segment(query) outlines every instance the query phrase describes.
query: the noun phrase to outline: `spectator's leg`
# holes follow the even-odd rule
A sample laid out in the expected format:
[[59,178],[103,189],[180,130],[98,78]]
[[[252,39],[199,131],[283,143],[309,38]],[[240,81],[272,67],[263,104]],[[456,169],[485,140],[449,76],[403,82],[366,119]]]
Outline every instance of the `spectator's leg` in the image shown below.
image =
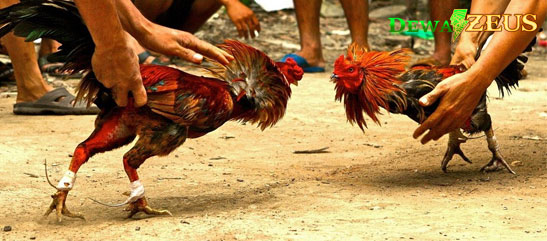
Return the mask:
[[[35,51],[33,43],[25,42],[23,38],[17,37],[12,33],[9,33],[1,39],[2,44],[7,50],[13,66],[17,87],[17,102],[34,101],[41,97],[46,93],[52,90],[52,87],[47,84],[42,77],[41,72],[37,63],[37,55]],[[2,0],[0,3],[0,8],[4,8],[20,2],[17,0]]]
[[[439,25],[437,28],[438,31],[442,25],[446,20],[450,20],[453,10],[459,6],[459,0],[429,0],[429,4],[431,17],[431,21],[435,20],[439,21]],[[449,65],[451,58],[451,41],[452,33],[446,32],[434,31],[435,43],[435,47],[434,54],[431,56],[435,59],[442,65]]]
[[16,102],[23,102],[34,101],[38,99],[48,92],[52,90],[52,87],[47,84],[42,77],[41,72],[37,63],[37,55],[35,51],[33,43],[25,42],[22,38],[16,37],[11,32],[2,38],[2,43],[8,51],[14,70],[17,87],[17,97]]
[[325,67],[325,61],[323,57],[320,36],[320,29],[319,22],[321,3],[322,0],[294,0],[297,21],[300,35],[301,51],[297,52],[296,54],[306,59],[311,66]]
[[57,52],[60,45],[61,44],[56,41],[51,39],[42,39],[42,40],[38,54],[39,57],[46,56],[52,53]]
[[351,32],[352,40],[360,46],[370,49],[368,42],[368,28],[369,24],[368,11],[368,0],[340,0],[345,13],[348,24]]

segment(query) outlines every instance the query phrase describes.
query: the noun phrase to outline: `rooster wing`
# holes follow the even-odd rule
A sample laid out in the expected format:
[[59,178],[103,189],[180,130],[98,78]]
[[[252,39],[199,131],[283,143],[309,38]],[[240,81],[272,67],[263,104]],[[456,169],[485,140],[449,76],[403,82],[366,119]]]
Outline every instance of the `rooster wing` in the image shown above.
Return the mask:
[[141,65],[141,72],[143,80],[148,96],[148,101],[147,106],[154,112],[173,121],[178,124],[203,129],[217,128],[229,119],[233,109],[233,102],[232,97],[229,91],[229,86],[224,82],[216,79],[203,77],[198,77],[173,68],[153,65]]

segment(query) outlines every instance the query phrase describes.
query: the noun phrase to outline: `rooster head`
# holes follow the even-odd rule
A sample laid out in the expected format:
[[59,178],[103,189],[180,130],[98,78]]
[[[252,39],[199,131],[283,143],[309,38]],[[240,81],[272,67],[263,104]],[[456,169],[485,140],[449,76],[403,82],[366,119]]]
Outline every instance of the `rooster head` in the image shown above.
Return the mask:
[[410,58],[407,54],[408,51],[403,49],[390,52],[386,52],[370,51],[353,43],[348,49],[347,56],[342,55],[335,61],[333,74],[330,80],[335,83],[336,96],[336,100],[344,102],[347,117],[351,124],[355,123],[362,129],[367,126],[363,114],[364,113],[377,123],[379,123],[377,116],[381,107],[388,109],[389,107],[388,101],[390,93],[394,91],[402,91],[398,86],[400,82],[397,77],[404,72]]
[[298,65],[295,60],[291,58],[287,58],[285,62],[277,62],[276,64],[279,69],[281,72],[285,77],[289,83],[298,86],[298,81],[301,80],[304,73],[303,69],[299,66]]
[[364,69],[360,67],[358,63],[352,60],[341,55],[334,63],[334,69],[333,74],[330,79],[336,84],[336,88],[345,91],[343,92],[356,93],[359,91],[364,80]]

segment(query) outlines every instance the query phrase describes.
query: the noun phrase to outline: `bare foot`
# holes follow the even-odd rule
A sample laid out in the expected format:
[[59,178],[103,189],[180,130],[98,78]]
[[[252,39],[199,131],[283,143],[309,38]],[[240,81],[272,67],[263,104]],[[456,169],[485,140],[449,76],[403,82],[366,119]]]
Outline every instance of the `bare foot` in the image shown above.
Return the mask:
[[323,67],[323,69],[326,65],[325,61],[321,53],[316,53],[309,51],[305,51],[304,50],[294,53],[306,59],[310,66],[319,67]]

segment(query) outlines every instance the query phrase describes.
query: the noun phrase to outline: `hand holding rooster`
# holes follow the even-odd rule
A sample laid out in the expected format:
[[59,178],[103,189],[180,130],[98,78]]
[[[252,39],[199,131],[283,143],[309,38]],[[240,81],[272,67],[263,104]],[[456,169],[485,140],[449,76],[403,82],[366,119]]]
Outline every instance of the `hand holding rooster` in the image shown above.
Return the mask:
[[[475,106],[480,98],[480,93],[484,93],[490,84],[497,75],[526,48],[529,42],[534,38],[537,31],[522,31],[512,32],[502,31],[494,34],[488,47],[483,52],[481,56],[476,63],[470,62],[462,62],[469,58],[458,56],[457,57],[469,70],[464,74],[456,75],[450,78],[444,80],[432,91],[420,99],[420,104],[425,107],[433,104],[438,100],[440,100],[439,106],[432,115],[415,130],[413,137],[418,138],[428,130],[430,131],[421,139],[421,143],[425,144],[432,139],[437,140],[444,135],[457,129],[459,124],[463,123],[468,119],[472,112],[471,107]],[[515,1],[511,1],[505,10],[505,14],[522,13],[530,13],[536,15],[536,22],[539,27],[544,20],[547,10],[547,1],[528,1],[524,3]],[[467,44],[458,45],[457,53],[467,53],[470,51],[464,51],[460,49],[470,46]],[[472,34],[469,32],[463,32],[461,38],[464,39],[466,34]],[[484,37],[479,40],[484,41]],[[469,64],[473,64],[469,69]],[[472,9],[473,12],[475,4]]]
[[177,56],[192,63],[201,64],[204,55],[225,64],[232,59],[229,54],[212,45],[200,40],[191,34],[157,25],[147,20],[135,7],[129,0],[103,1],[76,0],[75,2],[93,38],[96,48],[92,61],[93,68],[99,81],[107,88],[112,88],[116,103],[120,106],[126,106],[128,102],[128,94],[131,93],[134,99],[136,108],[145,105],[147,101],[146,91],[144,89],[136,55],[126,43],[126,31],[138,40],[140,44],[151,50],[172,56]]
[[[439,97],[443,98],[435,112],[415,130],[413,137],[417,138],[428,129],[431,129],[421,140],[421,144],[425,144],[431,140],[437,140],[445,134],[462,126],[472,113],[479,102],[489,84],[488,80],[478,74],[469,72],[465,72],[450,77],[444,80],[437,85],[433,91],[419,99],[421,106],[429,106],[436,102]],[[483,84],[487,82],[486,88]]]

